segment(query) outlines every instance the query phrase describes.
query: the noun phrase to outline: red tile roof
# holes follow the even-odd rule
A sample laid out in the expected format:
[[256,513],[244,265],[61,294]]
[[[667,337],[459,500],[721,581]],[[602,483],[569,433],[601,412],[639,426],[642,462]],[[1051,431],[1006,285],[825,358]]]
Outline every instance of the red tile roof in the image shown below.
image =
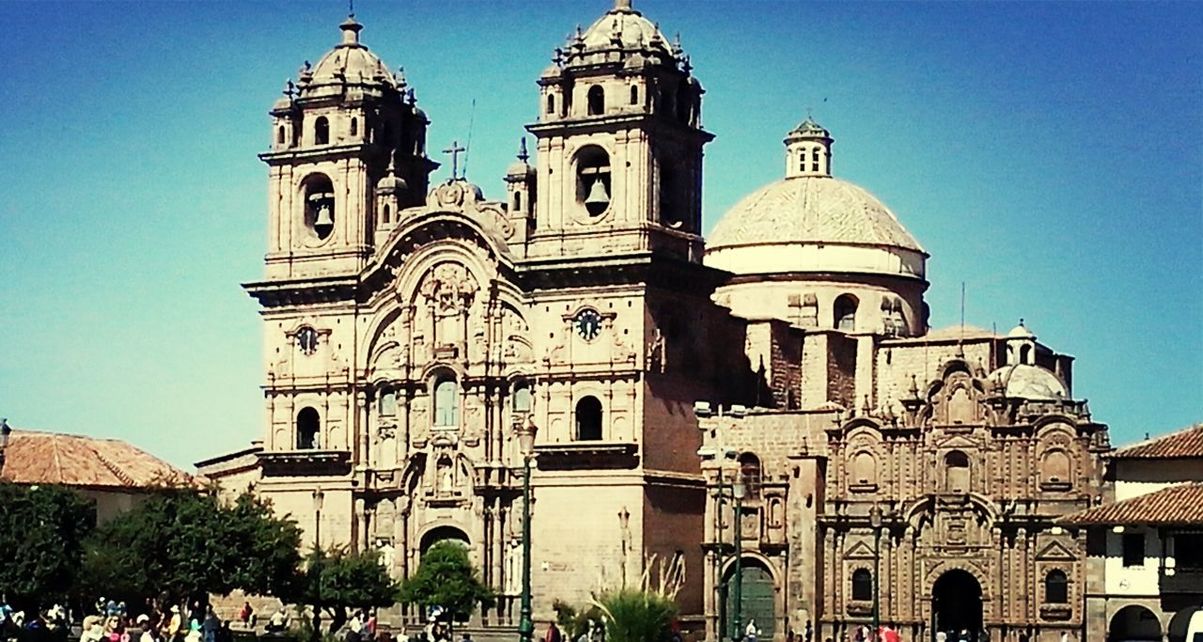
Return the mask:
[[5,452],[5,462],[0,478],[12,482],[26,484],[59,484],[71,486],[99,488],[143,488],[167,483],[190,482],[192,478],[188,474],[153,456],[123,441],[65,434],[14,429]]
[[1184,458],[1203,457],[1203,423],[1199,423],[1181,430],[1116,450],[1111,454],[1112,458],[1122,459],[1145,458]]
[[1080,526],[1127,525],[1203,525],[1203,482],[1192,482],[1171,486],[1154,492],[1107,505],[1101,506],[1068,516],[1062,520],[1063,524]]

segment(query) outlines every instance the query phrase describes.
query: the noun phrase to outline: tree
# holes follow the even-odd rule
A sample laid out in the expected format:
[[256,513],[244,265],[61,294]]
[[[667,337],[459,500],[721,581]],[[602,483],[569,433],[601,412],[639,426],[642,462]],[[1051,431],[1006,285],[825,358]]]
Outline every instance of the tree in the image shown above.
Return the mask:
[[26,486],[0,482],[0,547],[4,560],[0,565],[0,594],[6,594],[13,604],[21,609],[38,608],[43,601],[64,597],[75,582],[83,555],[85,537],[95,526],[95,508],[92,502],[69,489],[57,486]]
[[401,589],[401,602],[426,607],[438,605],[443,608],[452,621],[465,620],[472,615],[478,604],[488,607],[494,603],[494,592],[483,584],[478,573],[469,560],[467,550],[462,544],[452,541],[442,541],[433,545],[422,557],[417,572],[403,583]]
[[[316,615],[323,609],[332,616],[329,630],[332,634],[346,622],[348,609],[390,606],[397,601],[399,587],[380,563],[378,553],[371,551],[355,553],[339,549],[331,552],[316,550],[309,555],[296,592],[288,597],[301,603],[313,606]],[[320,622],[315,622],[314,629],[320,628]]]
[[275,517],[267,504],[246,493],[228,505],[221,502],[214,493],[182,488],[165,488],[97,530],[86,547],[84,591],[130,599],[164,594],[173,601],[210,593],[227,594],[236,588],[257,594],[280,595],[293,591],[299,562],[300,532],[294,521]]

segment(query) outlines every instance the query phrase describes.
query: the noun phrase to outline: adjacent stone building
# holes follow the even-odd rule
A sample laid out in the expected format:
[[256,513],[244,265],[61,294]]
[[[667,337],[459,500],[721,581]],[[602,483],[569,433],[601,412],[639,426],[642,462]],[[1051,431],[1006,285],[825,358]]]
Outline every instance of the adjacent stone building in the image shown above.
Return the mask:
[[1086,582],[1087,635],[1091,640],[1165,640],[1179,642],[1196,639],[1187,633],[1203,635],[1203,424],[1199,424],[1119,449],[1106,457],[1106,504],[1065,518],[1064,525],[1088,530],[1088,571]]
[[[348,17],[339,43],[313,66],[306,64],[270,112],[268,243],[264,278],[244,286],[260,304],[264,327],[264,430],[254,447],[200,463],[201,472],[235,491],[250,487],[301,522],[311,542],[378,550],[396,577],[412,573],[432,542],[462,541],[501,597],[476,623],[499,631],[516,624],[521,558],[521,469],[514,427],[531,420],[537,427],[532,537],[536,618],[550,618],[553,599],[582,603],[594,589],[636,583],[650,563],[679,562],[685,570],[679,599],[686,624],[713,639],[728,630],[729,581],[739,560],[744,612],[768,638],[843,639],[872,621],[876,578],[881,578],[880,618],[914,639],[933,639],[937,630],[969,630],[998,641],[1081,639],[1085,537],[1055,521],[1100,502],[1098,456],[1109,449],[1106,430],[1072,394],[1072,359],[1040,343],[1022,323],[1006,335],[968,327],[928,332],[926,252],[889,209],[865,190],[834,176],[833,135],[809,117],[785,135],[785,177],[746,197],[719,221],[707,244],[701,235],[702,154],[711,138],[700,119],[703,90],[684,51],[625,0],[569,39],[537,81],[533,162],[523,141],[500,200],[490,200],[457,172],[456,145],[451,147],[452,178],[431,187],[425,115],[407,82],[361,43],[361,24]],[[749,492],[735,511],[730,482],[738,478]]]
[[57,485],[68,487],[95,503],[97,523],[102,524],[137,505],[160,488],[195,483],[190,475],[122,440],[96,438],[79,435],[17,428],[12,431],[8,445],[3,450],[0,481],[30,486]]

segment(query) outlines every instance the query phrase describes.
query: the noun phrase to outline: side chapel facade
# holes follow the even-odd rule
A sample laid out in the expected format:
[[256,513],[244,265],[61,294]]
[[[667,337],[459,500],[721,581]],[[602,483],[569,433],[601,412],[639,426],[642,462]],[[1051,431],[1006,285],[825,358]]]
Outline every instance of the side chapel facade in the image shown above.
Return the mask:
[[[785,137],[786,176],[736,204],[704,242],[701,209],[703,147],[714,137],[701,127],[702,89],[683,50],[625,0],[569,39],[539,78],[533,164],[523,143],[500,202],[459,176],[431,186],[425,115],[402,73],[392,71],[360,41],[361,25],[351,17],[341,24],[341,41],[312,67],[307,62],[270,113],[268,241],[264,279],[243,286],[260,303],[264,329],[264,434],[251,448],[198,463],[200,472],[234,491],[249,487],[300,522],[310,543],[377,550],[397,578],[413,573],[424,550],[441,539],[462,541],[500,599],[477,623],[500,630],[516,626],[521,560],[522,464],[514,427],[528,420],[538,427],[532,510],[532,558],[536,619],[550,619],[553,599],[582,603],[598,588],[637,584],[645,570],[683,567],[681,609],[714,639],[727,629],[734,528],[741,528],[744,608],[766,635],[839,639],[869,619],[865,572],[882,577],[882,619],[922,636],[952,626],[985,630],[995,640],[1053,639],[1082,629],[1080,597],[1084,541],[1051,521],[1094,502],[1097,453],[1107,449],[1106,431],[1071,394],[1071,358],[1051,351],[1022,326],[1006,336],[971,329],[929,334],[924,293],[926,252],[886,207],[863,189],[832,176],[832,135],[809,118]],[[737,476],[749,484],[737,516],[728,489]],[[948,619],[955,599],[969,599],[970,619]],[[1050,578],[1057,579],[1073,597],[1050,599]],[[873,506],[885,515],[877,531],[869,521]]]

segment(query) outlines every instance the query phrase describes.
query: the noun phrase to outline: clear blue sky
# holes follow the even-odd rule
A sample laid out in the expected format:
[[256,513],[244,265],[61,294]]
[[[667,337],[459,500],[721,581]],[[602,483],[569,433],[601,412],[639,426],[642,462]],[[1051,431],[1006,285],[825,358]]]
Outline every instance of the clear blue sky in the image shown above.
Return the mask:
[[[667,34],[679,33],[707,92],[703,110],[706,128],[718,135],[705,157],[705,218],[707,230],[740,196],[783,175],[781,138],[810,108],[836,138],[834,172],[880,196],[931,252],[929,301],[937,328],[958,322],[961,281],[967,282],[966,321],[1006,331],[1022,316],[1045,343],[1077,357],[1075,389],[1120,443],[1203,419],[1203,5],[1180,3],[845,3],[634,0]],[[14,425],[126,439],[179,465],[245,446],[262,433],[260,326],[256,305],[238,286],[260,276],[265,243],[266,171],[255,155],[269,145],[268,109],[304,59],[315,61],[336,42],[345,7],[341,2],[61,3],[0,2],[0,60],[0,367],[0,413]],[[403,66],[432,122],[430,149],[468,137],[472,100],[476,103],[468,176],[496,198],[523,127],[536,116],[536,77],[575,24],[587,25],[608,8],[608,2],[455,2],[358,0],[363,40],[392,67]]]

